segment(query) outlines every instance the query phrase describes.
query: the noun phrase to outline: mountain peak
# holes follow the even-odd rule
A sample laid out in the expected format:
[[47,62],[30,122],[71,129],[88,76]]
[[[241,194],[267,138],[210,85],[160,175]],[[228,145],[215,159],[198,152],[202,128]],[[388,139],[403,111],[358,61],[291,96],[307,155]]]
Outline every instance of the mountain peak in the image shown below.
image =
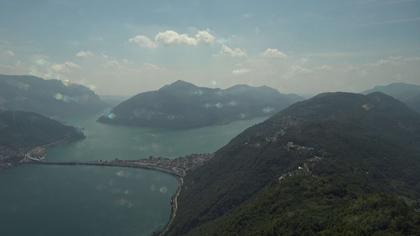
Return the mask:
[[391,96],[403,102],[407,105],[412,109],[418,112],[420,112],[420,85],[404,83],[394,83],[387,85],[377,86],[372,89],[363,92],[363,94],[370,94],[374,92],[381,92]]
[[252,86],[245,84],[236,84],[238,85],[234,85],[228,88],[229,89],[247,89],[252,87]]
[[266,86],[262,86],[256,87],[245,84],[240,84],[227,88],[225,91],[229,93],[233,93],[237,94],[241,93],[245,93],[253,90],[254,91],[259,91],[272,94],[279,94],[279,91],[273,88]]
[[186,89],[197,88],[197,86],[189,82],[187,82],[183,80],[178,80],[170,84],[166,85],[161,88],[161,90],[170,89]]
[[383,112],[393,119],[408,120],[414,119],[418,115],[404,104],[398,100],[390,96],[380,92],[377,92],[366,95],[342,92],[333,92],[329,93],[322,93],[312,98],[295,104],[284,110],[271,119],[275,120],[281,117],[299,117],[300,120],[310,121],[321,120],[339,121],[346,122],[350,119],[366,120],[368,122],[375,120],[379,116],[383,116]]

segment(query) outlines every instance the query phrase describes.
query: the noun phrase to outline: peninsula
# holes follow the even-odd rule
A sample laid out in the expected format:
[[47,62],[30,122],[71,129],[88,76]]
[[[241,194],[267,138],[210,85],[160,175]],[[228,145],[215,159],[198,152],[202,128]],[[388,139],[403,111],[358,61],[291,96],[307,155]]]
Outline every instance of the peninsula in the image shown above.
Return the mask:
[[0,169],[13,167],[19,164],[24,158],[28,156],[37,158],[45,155],[46,148],[57,145],[82,139],[85,137],[83,133],[80,129],[62,124],[57,121],[36,113],[20,111],[0,111]]

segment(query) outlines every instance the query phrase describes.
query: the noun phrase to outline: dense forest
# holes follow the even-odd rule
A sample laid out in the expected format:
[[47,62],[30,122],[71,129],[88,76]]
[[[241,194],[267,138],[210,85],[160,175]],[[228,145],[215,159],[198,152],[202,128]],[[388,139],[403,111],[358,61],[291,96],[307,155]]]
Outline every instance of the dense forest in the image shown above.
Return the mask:
[[420,193],[420,115],[410,109],[406,105],[391,97],[381,93],[374,93],[367,95],[344,93],[326,93],[293,105],[264,122],[246,130],[217,152],[215,157],[206,165],[194,171],[186,177],[180,197],[180,208],[169,235],[189,234],[194,235],[219,235],[223,232],[230,232],[234,235],[282,235],[310,235],[314,234],[329,235],[345,232],[361,235],[384,234],[417,235],[420,229],[418,207]]

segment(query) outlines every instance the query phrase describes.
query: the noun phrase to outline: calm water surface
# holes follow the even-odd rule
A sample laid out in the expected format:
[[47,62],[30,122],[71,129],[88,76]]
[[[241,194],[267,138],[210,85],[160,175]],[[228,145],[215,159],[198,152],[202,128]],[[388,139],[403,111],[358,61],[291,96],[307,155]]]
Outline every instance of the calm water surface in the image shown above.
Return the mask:
[[[106,235],[131,236],[148,235],[164,226],[168,222],[170,211],[170,199],[176,190],[177,184],[176,179],[169,175],[153,171],[125,168],[69,166],[20,166],[20,167],[0,172],[0,235],[11,236],[37,235],[42,236],[83,236]],[[74,119],[66,122],[83,128],[87,138],[84,140],[50,149],[47,160],[83,160],[136,159],[145,158],[151,155],[173,157],[194,153],[214,152],[246,128],[263,120],[259,119],[232,123],[227,125],[180,131],[111,126],[95,122],[96,116],[85,119]]]

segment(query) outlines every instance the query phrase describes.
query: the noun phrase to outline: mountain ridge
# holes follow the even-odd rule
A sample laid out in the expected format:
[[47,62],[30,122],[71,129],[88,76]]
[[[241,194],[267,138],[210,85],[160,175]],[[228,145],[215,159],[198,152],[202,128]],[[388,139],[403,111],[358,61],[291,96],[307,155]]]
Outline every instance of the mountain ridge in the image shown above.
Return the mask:
[[93,91],[86,87],[78,84],[68,83],[58,80],[46,80],[35,76],[25,75],[0,75],[0,109],[5,110],[17,110],[35,112],[46,116],[63,118],[68,116],[72,116],[76,114],[90,114],[98,112],[104,109],[106,105]]
[[301,98],[296,95],[288,95],[282,94],[276,90],[267,87],[235,86],[225,89],[200,87],[184,81],[180,80],[154,91],[150,91],[138,94],[114,107],[112,110],[98,119],[99,122],[122,125],[141,126],[167,128],[194,128],[211,125],[223,124],[242,119],[249,119],[257,117],[267,116],[286,107]]

